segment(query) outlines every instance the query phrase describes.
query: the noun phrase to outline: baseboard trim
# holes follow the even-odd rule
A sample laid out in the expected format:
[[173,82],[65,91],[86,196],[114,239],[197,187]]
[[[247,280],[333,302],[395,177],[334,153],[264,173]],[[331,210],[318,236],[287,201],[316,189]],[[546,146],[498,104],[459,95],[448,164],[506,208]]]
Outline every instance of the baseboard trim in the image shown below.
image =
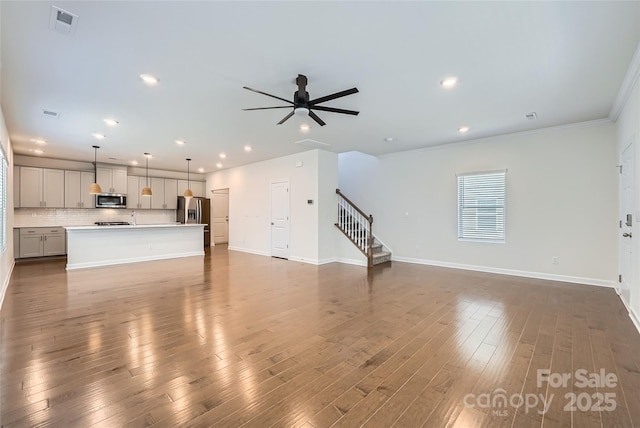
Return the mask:
[[367,267],[367,262],[365,259],[365,261],[354,259],[340,258],[336,258],[335,261],[341,263],[359,266]]
[[337,260],[335,258],[319,259],[321,260],[315,259],[311,259],[299,257],[289,257],[289,260],[292,261],[300,262],[315,265],[317,266],[334,262]]
[[640,318],[627,302],[625,300],[622,296],[619,290],[616,287],[616,292],[620,299],[623,304],[627,310],[629,316],[631,320],[640,335]]
[[573,283],[611,288],[615,288],[615,282],[591,278],[579,277],[517,270],[480,266],[438,261],[422,259],[399,257],[392,257],[393,261],[403,262],[450,268],[483,272],[530,278]]
[[228,250],[237,251],[247,253],[264,256],[270,257],[271,256],[268,252],[257,250],[232,246],[228,246]]
[[0,311],[1,311],[5,295],[9,285],[12,274],[15,264],[15,260],[13,260],[7,273],[6,277],[5,277],[2,285],[2,289],[0,291]]
[[90,262],[67,264],[66,270],[73,270],[87,268],[108,266],[115,265],[134,263],[149,261],[170,259],[197,256],[204,256],[204,250],[200,251],[196,251],[187,253],[170,254],[159,256],[153,256],[124,259],[117,259],[98,262]]

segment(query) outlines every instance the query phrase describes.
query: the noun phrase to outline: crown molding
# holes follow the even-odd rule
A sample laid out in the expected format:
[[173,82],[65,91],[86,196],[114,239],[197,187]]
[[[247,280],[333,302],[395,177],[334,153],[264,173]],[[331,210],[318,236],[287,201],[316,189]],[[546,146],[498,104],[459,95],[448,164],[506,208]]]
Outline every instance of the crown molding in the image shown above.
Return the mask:
[[617,121],[633,91],[633,89],[640,76],[640,43],[639,43],[626,74],[612,107],[608,118],[613,121]]

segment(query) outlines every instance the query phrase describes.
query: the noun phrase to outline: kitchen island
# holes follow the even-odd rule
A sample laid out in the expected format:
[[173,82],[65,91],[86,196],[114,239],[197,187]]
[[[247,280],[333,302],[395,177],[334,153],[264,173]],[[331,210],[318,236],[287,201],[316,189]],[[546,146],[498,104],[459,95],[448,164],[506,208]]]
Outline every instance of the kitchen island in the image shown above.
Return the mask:
[[203,224],[146,224],[142,225],[94,226],[73,226],[65,227],[67,238],[67,270],[153,260],[204,255],[204,241]]

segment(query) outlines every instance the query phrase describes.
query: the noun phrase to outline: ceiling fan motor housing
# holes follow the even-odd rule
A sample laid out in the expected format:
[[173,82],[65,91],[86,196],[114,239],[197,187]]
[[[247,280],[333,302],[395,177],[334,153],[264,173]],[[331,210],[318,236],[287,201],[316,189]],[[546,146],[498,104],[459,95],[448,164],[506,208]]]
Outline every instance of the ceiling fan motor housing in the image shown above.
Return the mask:
[[306,75],[298,74],[295,81],[299,89],[294,93],[292,101],[261,91],[245,86],[242,88],[292,104],[291,107],[287,105],[283,106],[251,108],[242,110],[261,110],[287,108],[293,107],[293,110],[278,123],[278,126],[282,124],[295,114],[298,116],[309,116],[322,127],[327,124],[312,110],[316,110],[353,115],[359,115],[358,111],[342,109],[317,105],[328,101],[339,98],[359,92],[357,88],[353,88],[322,97],[310,100],[309,94],[306,90],[306,86],[308,82]]

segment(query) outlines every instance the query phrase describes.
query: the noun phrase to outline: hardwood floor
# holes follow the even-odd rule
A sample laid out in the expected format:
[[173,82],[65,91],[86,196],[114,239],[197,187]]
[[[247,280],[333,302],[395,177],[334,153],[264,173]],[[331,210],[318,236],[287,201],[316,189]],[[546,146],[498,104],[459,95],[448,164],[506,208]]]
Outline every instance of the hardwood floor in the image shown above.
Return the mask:
[[[255,427],[391,427],[627,427],[640,426],[640,338],[615,292],[610,289],[399,263],[371,269],[339,264],[318,266],[235,252],[218,245],[204,256],[65,272],[63,260],[16,264],[0,315],[0,419],[2,427],[118,427],[122,426]],[[602,372],[609,381],[583,385],[582,377]]]

